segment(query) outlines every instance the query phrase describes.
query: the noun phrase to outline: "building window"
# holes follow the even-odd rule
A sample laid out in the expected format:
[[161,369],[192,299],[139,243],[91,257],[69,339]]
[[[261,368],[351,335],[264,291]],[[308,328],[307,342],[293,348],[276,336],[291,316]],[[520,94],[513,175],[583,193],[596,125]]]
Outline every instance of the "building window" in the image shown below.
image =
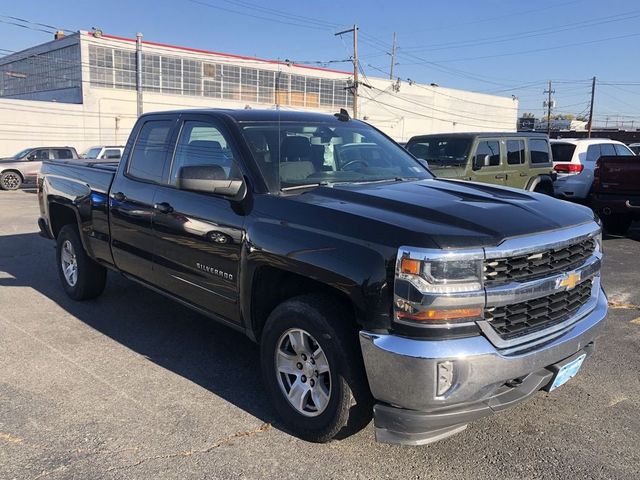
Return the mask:
[[308,107],[319,107],[320,105],[319,93],[320,85],[320,79],[317,78],[307,77],[306,80],[305,105]]
[[113,68],[113,49],[92,45],[89,46],[90,74],[90,82],[92,86],[114,87]]
[[306,84],[304,76],[296,75],[291,75],[291,89],[290,104],[296,106],[305,106],[305,88]]
[[274,103],[274,84],[275,72],[271,71],[258,70],[258,102],[272,104]]
[[203,95],[208,97],[221,98],[222,74],[222,68],[220,65],[209,63],[203,63]]
[[290,91],[290,75],[282,72],[277,72],[275,76],[276,80],[276,87],[275,92],[276,100],[276,104],[281,105],[290,105],[290,99],[289,95]]
[[187,59],[183,59],[183,94],[186,95],[198,96],[202,95],[202,63],[199,61]]
[[256,102],[258,94],[257,90],[258,88],[258,71],[254,68],[242,67],[241,74],[241,100],[246,101]]
[[142,84],[144,90],[149,91],[160,92],[161,88],[160,71],[160,55],[152,55],[143,53],[142,58]]
[[333,88],[334,81],[329,79],[320,79],[320,104],[323,106],[333,106],[334,86]]
[[113,52],[114,85],[116,88],[129,89],[136,89],[136,63],[135,52],[115,49]]
[[178,95],[182,94],[182,72],[181,59],[178,58],[162,56],[161,59],[161,69],[162,91],[163,93],[174,94]]
[[223,65],[222,68],[222,95],[224,99],[240,100],[240,67],[235,66]]
[[334,97],[333,106],[338,107],[343,107],[347,105],[347,97],[349,94],[347,81],[337,80],[334,83]]

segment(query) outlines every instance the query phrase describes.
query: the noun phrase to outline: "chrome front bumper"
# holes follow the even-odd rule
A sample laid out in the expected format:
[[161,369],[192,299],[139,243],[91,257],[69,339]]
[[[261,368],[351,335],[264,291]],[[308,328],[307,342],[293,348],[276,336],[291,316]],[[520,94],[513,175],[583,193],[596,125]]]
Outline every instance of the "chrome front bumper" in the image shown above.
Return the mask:
[[[426,341],[360,331],[360,341],[371,392],[379,403],[375,410],[377,440],[394,443],[417,444],[428,443],[461,431],[468,421],[506,407],[502,399],[509,398],[510,385],[520,385],[517,389],[512,387],[511,399],[505,402],[509,406],[531,395],[548,384],[553,375],[549,368],[583,350],[590,349],[607,313],[607,300],[603,290],[598,288],[595,305],[592,310],[547,342],[530,347],[525,344],[516,349],[498,349],[484,336],[447,340]],[[437,394],[437,377],[438,365],[447,361],[453,363],[453,385],[442,397]],[[423,425],[423,431],[403,431],[408,425]]]

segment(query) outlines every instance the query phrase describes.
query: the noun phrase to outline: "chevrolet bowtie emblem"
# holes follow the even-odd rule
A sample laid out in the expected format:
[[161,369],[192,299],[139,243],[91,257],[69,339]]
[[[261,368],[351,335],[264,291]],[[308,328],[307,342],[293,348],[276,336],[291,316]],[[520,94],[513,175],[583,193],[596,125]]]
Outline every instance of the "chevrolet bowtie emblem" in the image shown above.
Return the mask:
[[556,281],[556,288],[566,287],[567,290],[572,290],[579,282],[581,278],[581,275],[577,273],[571,273]]

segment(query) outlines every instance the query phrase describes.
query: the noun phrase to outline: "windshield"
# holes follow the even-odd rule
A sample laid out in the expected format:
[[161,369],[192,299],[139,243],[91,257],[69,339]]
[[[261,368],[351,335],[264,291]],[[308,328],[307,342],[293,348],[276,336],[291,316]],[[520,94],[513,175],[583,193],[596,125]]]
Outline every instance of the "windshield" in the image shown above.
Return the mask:
[[81,154],[81,158],[86,158],[90,159],[97,158],[97,157],[100,153],[102,149],[101,147],[94,147],[88,149],[84,152]]
[[423,137],[409,143],[407,148],[414,156],[425,160],[429,163],[430,167],[454,167],[466,165],[472,142],[472,138],[467,138],[444,136],[432,136],[428,137]]
[[17,153],[12,157],[11,158],[15,159],[19,159],[23,157],[29,153],[32,149],[33,148],[27,148]]
[[358,183],[391,180],[432,178],[431,174],[402,148],[373,128],[364,124],[349,122],[342,125],[319,123],[283,122],[273,123],[248,124],[242,127],[243,134],[266,181],[271,192],[308,185],[343,183]]
[[551,146],[553,158],[553,161],[560,162],[571,162],[576,146],[576,145],[568,143],[552,143]]

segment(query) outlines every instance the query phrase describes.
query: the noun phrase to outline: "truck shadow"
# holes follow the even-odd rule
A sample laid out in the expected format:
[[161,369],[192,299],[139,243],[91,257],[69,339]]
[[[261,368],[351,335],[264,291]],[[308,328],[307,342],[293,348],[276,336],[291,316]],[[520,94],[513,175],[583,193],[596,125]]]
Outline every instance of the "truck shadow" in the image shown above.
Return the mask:
[[625,235],[616,235],[605,232],[603,236],[604,241],[616,239],[626,238],[637,241],[640,241],[640,220],[633,223],[628,231]]
[[[60,285],[55,266],[54,244],[35,233],[4,236],[0,236],[0,273],[0,287],[29,287],[50,299],[78,320],[163,367],[199,385],[265,422],[274,423],[275,416],[263,392],[260,373],[258,347],[245,336],[221,325],[114,273],[109,273],[107,288],[102,296],[95,300],[77,303],[67,297]],[[42,317],[43,322],[52,320]]]

